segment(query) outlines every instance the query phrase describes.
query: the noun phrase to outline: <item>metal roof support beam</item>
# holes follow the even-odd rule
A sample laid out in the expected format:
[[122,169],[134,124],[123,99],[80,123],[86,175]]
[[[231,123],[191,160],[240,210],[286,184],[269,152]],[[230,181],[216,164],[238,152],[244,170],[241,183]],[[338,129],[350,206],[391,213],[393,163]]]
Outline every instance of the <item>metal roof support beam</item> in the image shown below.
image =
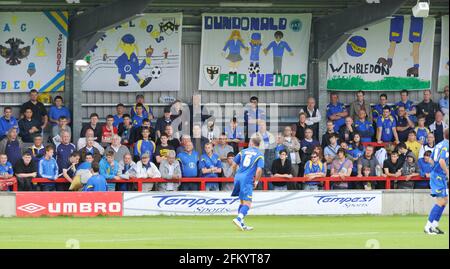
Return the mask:
[[[379,3],[366,3],[345,9],[341,12],[331,15],[319,18],[313,24],[313,29],[315,38],[315,59],[322,60],[326,60],[350,37],[351,33],[364,26],[378,22],[396,13],[407,0],[380,0]],[[370,2],[377,2],[375,1],[367,1]]]

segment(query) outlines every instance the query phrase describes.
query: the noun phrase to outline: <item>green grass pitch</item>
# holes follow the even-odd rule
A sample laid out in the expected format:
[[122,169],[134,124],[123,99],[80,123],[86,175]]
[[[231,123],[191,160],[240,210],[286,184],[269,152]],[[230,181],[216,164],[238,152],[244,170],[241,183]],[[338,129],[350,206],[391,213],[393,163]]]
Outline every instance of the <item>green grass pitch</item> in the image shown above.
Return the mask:
[[440,227],[448,234],[431,236],[423,234],[423,227],[427,216],[249,216],[246,220],[246,224],[255,228],[253,231],[241,232],[233,225],[231,216],[165,216],[143,217],[106,217],[84,218],[67,217],[21,218],[0,218],[0,248],[63,248],[78,247],[82,249],[99,248],[213,248],[307,248],[390,248],[449,248],[448,223],[448,216],[443,216]]

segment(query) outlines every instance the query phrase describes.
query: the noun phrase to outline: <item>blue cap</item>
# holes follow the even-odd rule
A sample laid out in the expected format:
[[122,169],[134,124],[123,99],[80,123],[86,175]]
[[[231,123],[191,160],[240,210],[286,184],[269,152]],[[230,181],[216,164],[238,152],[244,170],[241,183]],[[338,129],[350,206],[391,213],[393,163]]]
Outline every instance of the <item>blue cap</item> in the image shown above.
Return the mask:
[[135,37],[131,34],[127,34],[123,36],[121,40],[123,40],[121,41],[127,44],[131,44],[135,43]]
[[261,38],[261,34],[259,33],[254,33],[251,35],[251,39],[254,40],[260,40]]

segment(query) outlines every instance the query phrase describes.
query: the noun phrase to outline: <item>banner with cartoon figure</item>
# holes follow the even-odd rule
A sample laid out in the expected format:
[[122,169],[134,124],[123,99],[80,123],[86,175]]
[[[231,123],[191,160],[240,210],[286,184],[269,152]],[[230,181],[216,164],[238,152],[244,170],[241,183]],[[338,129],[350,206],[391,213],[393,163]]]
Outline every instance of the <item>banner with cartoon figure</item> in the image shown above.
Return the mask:
[[307,72],[312,14],[211,14],[203,14],[202,23],[202,39],[199,84],[199,90],[272,90],[295,89],[305,89],[307,84]]
[[170,13],[166,14],[146,14],[116,27],[106,31],[104,35],[84,59],[90,64],[86,71],[82,73],[82,90],[87,91],[178,91],[180,87],[180,65],[182,25],[182,13]]
[[418,18],[411,16],[393,16],[393,17],[355,32],[332,56],[328,61],[328,67],[327,86],[328,90],[370,90],[379,91],[400,90],[404,89],[413,90],[429,89],[431,85],[432,68],[435,30],[435,18]]
[[0,93],[17,92],[28,92],[32,89],[36,89],[40,92],[49,92],[64,91],[66,60],[66,53],[68,29],[68,13],[64,11],[52,11],[50,12],[0,12]]
[[437,88],[440,92],[444,91],[444,87],[449,85],[449,15],[444,15],[446,16],[442,16],[441,37],[441,43],[440,60],[439,69],[438,88]]

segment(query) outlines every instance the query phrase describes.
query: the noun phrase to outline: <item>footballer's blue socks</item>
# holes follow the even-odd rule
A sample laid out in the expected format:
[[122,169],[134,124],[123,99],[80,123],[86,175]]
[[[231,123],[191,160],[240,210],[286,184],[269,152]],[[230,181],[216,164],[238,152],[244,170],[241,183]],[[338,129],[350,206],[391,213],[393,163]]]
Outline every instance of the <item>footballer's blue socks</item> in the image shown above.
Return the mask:
[[439,208],[438,212],[437,212],[434,220],[438,222],[439,222],[442,215],[445,209],[445,205],[443,206],[438,206]]
[[247,215],[249,208],[249,206],[245,205],[241,205],[239,209],[239,213],[237,218],[239,221],[243,221],[244,217]]
[[443,209],[446,207],[442,207],[442,212],[441,210],[441,206],[435,204],[433,208],[432,208],[428,218],[428,221],[431,223],[439,217],[440,220],[440,217],[439,212],[442,216]]

